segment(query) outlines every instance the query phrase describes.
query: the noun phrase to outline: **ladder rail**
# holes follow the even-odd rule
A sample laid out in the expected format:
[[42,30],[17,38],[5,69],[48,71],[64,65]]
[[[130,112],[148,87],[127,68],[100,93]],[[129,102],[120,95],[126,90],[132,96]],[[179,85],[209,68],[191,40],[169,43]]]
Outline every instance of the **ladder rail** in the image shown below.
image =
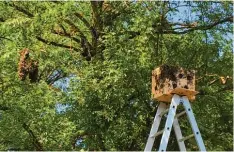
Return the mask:
[[161,120],[162,117],[159,115],[164,111],[165,111],[167,107],[165,103],[161,102],[160,103],[157,110],[154,120],[149,136],[147,142],[146,146],[144,151],[151,151],[154,143],[155,138],[156,137],[152,135],[155,135],[158,131],[158,130]]
[[160,144],[159,151],[166,151],[167,146],[169,138],[171,131],[171,130],[174,120],[176,113],[177,106],[180,104],[180,98],[177,94],[173,95],[170,107],[165,126],[165,130],[164,130]]
[[203,140],[201,135],[196,121],[192,110],[191,106],[187,97],[185,96],[182,97],[183,103],[183,105],[186,111],[186,113],[188,117],[190,124],[192,128],[193,132],[194,135],[198,146],[200,151],[206,151],[205,144],[204,146]]

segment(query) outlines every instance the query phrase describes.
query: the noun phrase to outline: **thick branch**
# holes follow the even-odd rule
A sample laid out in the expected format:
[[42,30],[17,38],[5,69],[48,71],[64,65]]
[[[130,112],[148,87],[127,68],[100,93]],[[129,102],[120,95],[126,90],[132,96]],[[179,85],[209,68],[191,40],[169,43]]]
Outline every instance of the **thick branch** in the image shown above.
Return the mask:
[[35,16],[27,10],[22,8],[18,6],[13,3],[8,3],[8,5],[23,13],[29,17],[31,18]]
[[46,40],[38,36],[36,36],[37,39],[42,42],[46,44],[55,46],[65,48],[72,49],[76,51],[79,51],[79,49],[75,48],[76,47],[66,45],[51,41]]
[[88,21],[79,13],[75,13],[75,17],[76,15],[86,26],[86,27],[90,28],[91,27]]
[[225,22],[229,22],[233,23],[233,16],[228,16],[230,17],[227,17],[221,20],[215,22],[209,25],[199,26],[190,26],[193,24],[187,24],[187,27],[184,25],[186,24],[174,23],[174,24],[172,23],[171,25],[180,25],[182,26],[183,24],[184,28],[186,28],[188,29],[187,30],[179,32],[175,31],[175,29],[169,30],[167,30],[163,31],[163,34],[183,34],[197,30],[207,30],[211,29],[216,26],[220,24],[227,23]]
[[59,30],[52,29],[52,33],[55,34],[62,36],[64,36],[70,38],[75,41],[75,42],[80,43],[80,40],[74,37],[73,37],[72,33],[68,33],[64,26],[61,24],[59,24],[60,28],[64,31],[63,32],[61,31],[57,31]]
[[65,28],[62,24],[59,24],[59,25],[63,30],[66,34],[67,32]]
[[0,22],[4,22],[6,20],[1,17],[0,20]]
[[1,36],[0,35],[0,39],[5,39],[11,41],[13,41],[11,39]]
[[201,77],[199,77],[195,80],[198,81],[205,78],[206,77],[218,77],[216,78],[221,77],[219,75],[215,74],[206,74]]
[[63,20],[69,25],[70,25],[72,29],[80,34],[81,40],[81,46],[83,49],[83,51],[82,56],[86,57],[86,60],[89,61],[91,60],[91,57],[95,55],[95,52],[91,52],[94,51],[93,46],[89,43],[87,39],[83,33],[74,23],[67,19]]
[[218,90],[217,93],[224,91],[232,91],[233,93],[234,89],[233,91],[233,85],[227,85],[229,86],[225,86],[224,88]]
[[[224,23],[229,22],[233,23],[233,17],[231,16],[229,17],[228,17],[224,19],[220,20],[209,25],[203,26],[194,26],[194,24],[190,24],[176,23],[169,23],[169,25],[174,26],[172,25],[176,26],[174,25],[179,25],[182,27],[171,29],[164,29],[161,31],[157,31],[154,33],[161,34],[185,34],[193,31],[200,30],[207,30],[211,29],[216,26]],[[134,38],[134,37],[139,35],[139,32],[132,31],[128,31],[130,32],[132,36],[130,37],[131,39]],[[177,29],[188,29],[184,31],[174,31]]]
[[97,40],[98,36],[98,34],[94,27],[90,25],[88,21],[79,13],[75,13],[76,16],[84,23],[87,28],[89,28],[90,31],[94,39]]
[[0,110],[5,111],[9,110],[9,107],[4,106],[0,105]]
[[39,142],[37,138],[33,132],[26,123],[23,123],[22,127],[23,125],[23,127],[27,132],[33,140],[33,144],[35,147],[37,151],[43,151],[43,147],[41,143]]
[[85,36],[81,30],[73,23],[69,20],[67,19],[65,19],[65,22],[73,28],[73,30],[77,31],[80,35],[81,38],[85,40],[88,45],[88,46],[91,51],[92,47],[91,44],[90,44]]
[[48,77],[46,81],[48,83],[46,84],[52,85],[52,84],[60,79],[64,78],[68,75],[62,71],[57,70],[57,72],[55,75],[53,71]]
[[102,21],[100,16],[100,12],[102,7],[103,1],[91,1],[91,4],[93,16],[93,24],[96,28],[97,26],[98,31],[102,31]]
[[227,87],[222,88],[217,91],[210,93],[209,93],[204,90],[200,90],[197,92],[200,92],[196,95],[202,95],[200,96],[207,95],[216,95],[221,92],[230,91],[232,91],[233,93],[234,89],[233,91],[233,86],[231,85],[229,86],[225,86]]
[[91,48],[90,49],[92,48],[91,44],[90,44],[82,31],[73,23],[69,20],[67,19],[65,19],[65,22],[73,28],[73,30],[77,31],[80,35],[81,38],[85,39],[85,41],[89,44],[87,45]]
[[75,42],[80,43],[80,40],[74,37],[71,37],[73,36],[69,33],[65,32],[59,32],[53,29],[52,32],[54,34],[61,35],[59,36],[64,36],[70,38],[75,41]]

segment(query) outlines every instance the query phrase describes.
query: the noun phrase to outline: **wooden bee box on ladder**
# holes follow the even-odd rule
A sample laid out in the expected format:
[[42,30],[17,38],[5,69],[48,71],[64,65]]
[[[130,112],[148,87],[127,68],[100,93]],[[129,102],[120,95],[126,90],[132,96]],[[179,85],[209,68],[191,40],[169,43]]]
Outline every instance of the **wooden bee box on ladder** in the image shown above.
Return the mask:
[[183,96],[187,96],[190,101],[192,101],[195,99],[195,95],[198,93],[195,89],[195,71],[193,70],[184,70],[183,68],[179,67],[171,66],[167,65],[163,65],[159,67],[152,71],[152,89],[153,99],[156,99],[157,101],[170,102],[174,93]]

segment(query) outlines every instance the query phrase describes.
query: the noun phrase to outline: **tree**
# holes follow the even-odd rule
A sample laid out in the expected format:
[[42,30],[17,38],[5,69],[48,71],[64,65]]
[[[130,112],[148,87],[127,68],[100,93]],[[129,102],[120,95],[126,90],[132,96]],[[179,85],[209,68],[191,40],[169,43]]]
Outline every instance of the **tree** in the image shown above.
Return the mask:
[[[232,150],[232,119],[233,115],[231,109],[233,93],[232,80],[232,62],[233,56],[231,40],[228,36],[232,36],[232,2],[135,2],[127,1],[115,2],[103,1],[81,2],[0,2],[0,43],[0,61],[1,65],[0,84],[1,91],[0,106],[0,134],[2,138],[0,142],[0,149],[5,150],[9,149],[22,150],[78,150],[82,149],[95,150],[143,150],[145,145],[158,102],[150,100],[151,72],[153,68],[162,64],[175,64],[184,68],[197,70],[197,90],[201,90],[193,107],[207,150]],[[18,52],[24,48],[29,48],[31,57],[38,62],[39,69],[38,82],[32,84],[28,79],[21,81],[17,75],[17,63],[20,57]],[[186,121],[181,120],[183,134],[189,134],[190,128]],[[177,144],[172,136],[168,149],[178,150]],[[194,140],[190,140],[188,144],[188,150],[198,150],[194,145]],[[187,11],[188,16],[176,17],[182,10]],[[159,144],[159,139],[156,139],[155,149]],[[225,80],[225,83],[220,83],[219,80]]]

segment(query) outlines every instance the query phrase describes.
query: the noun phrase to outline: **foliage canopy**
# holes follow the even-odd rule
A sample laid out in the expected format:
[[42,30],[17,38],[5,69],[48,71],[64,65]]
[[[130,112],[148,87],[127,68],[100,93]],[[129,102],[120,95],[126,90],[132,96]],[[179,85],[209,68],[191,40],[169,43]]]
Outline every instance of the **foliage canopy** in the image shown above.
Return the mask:
[[[130,1],[112,2],[108,1],[76,2],[72,1],[62,2],[57,1],[45,2],[10,2],[0,2],[0,118],[0,150],[139,150],[143,150],[146,143],[158,102],[151,101],[151,70],[162,64],[173,64],[189,69],[196,69],[197,89],[201,93],[197,96],[197,100],[193,105],[193,109],[206,146],[208,150],[233,151],[233,117],[232,108],[233,88],[232,84],[233,62],[232,31],[233,21],[232,2],[208,2],[156,1],[152,2]],[[17,74],[18,61],[20,57],[19,52],[24,48],[29,48],[31,58],[39,62],[39,75],[36,83],[32,83],[27,79],[21,82]],[[187,120],[180,120],[184,136],[189,134],[191,130]],[[174,135],[170,139],[168,150],[179,150]],[[191,139],[186,144],[189,150],[197,150],[195,140]],[[159,146],[159,139],[156,139],[155,148]],[[224,80],[221,84],[220,80]]]

